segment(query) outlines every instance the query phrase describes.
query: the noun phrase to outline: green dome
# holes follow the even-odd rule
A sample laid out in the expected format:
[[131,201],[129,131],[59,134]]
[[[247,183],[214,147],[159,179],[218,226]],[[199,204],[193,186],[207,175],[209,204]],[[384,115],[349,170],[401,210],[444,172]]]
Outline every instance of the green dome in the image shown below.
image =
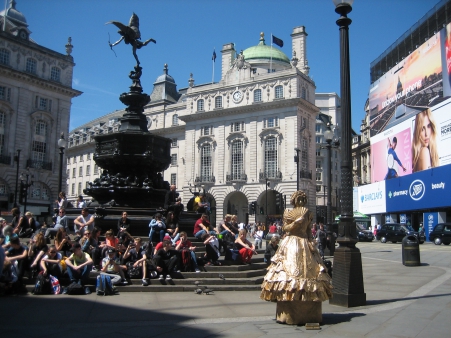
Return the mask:
[[260,35],[260,41],[258,45],[245,49],[243,53],[245,60],[249,62],[252,60],[257,60],[265,59],[270,60],[272,55],[272,60],[282,61],[290,64],[289,58],[280,50],[274,47],[269,46],[265,44],[264,34],[262,32]]

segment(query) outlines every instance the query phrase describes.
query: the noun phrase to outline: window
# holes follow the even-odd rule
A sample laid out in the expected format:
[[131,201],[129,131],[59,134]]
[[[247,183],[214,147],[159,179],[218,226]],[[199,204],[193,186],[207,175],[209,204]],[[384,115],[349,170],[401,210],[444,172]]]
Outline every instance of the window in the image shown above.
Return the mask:
[[0,100],[11,101],[11,89],[9,88],[0,86]]
[[37,140],[33,141],[32,150],[32,159],[36,161],[45,161],[46,149],[46,144],[45,142],[35,141]]
[[201,135],[204,136],[210,135],[211,133],[211,127],[209,126],[205,126],[203,127],[202,127],[201,131]]
[[26,72],[33,74],[36,74],[37,66],[37,61],[31,58],[28,58],[26,62]]
[[254,102],[261,102],[262,100],[262,93],[261,89],[257,89],[255,90],[254,91]]
[[50,79],[54,81],[60,82],[60,80],[61,70],[57,67],[52,67],[51,70]]
[[321,169],[322,168],[321,161],[316,161],[316,167],[317,169]]
[[322,181],[322,173],[318,173],[317,171],[316,176],[316,181]]
[[321,151],[319,147],[317,150],[316,148],[316,156],[321,156]]
[[321,124],[319,123],[317,123],[315,127],[316,134],[317,133],[321,133]]
[[177,154],[171,154],[171,165],[176,166],[177,164]]
[[271,117],[269,118],[265,118],[264,121],[264,128],[270,128],[277,127],[278,125],[278,118],[276,117]]
[[75,178],[76,176],[76,168],[73,168],[72,171],[72,178]]
[[79,177],[83,177],[83,167],[79,167]]
[[178,114],[174,114],[172,117],[172,126],[177,126],[178,124]]
[[38,120],[36,123],[35,134],[37,135],[46,136],[47,134],[47,124],[42,120]]
[[316,185],[316,192],[320,192],[321,190],[321,185]]
[[243,142],[241,141],[237,141],[232,144],[232,180],[238,180],[242,179],[243,169]]
[[0,195],[4,196],[4,194],[5,196],[7,192],[6,188],[6,185],[4,184],[0,184]]
[[97,175],[99,170],[99,168],[97,164],[95,164],[94,167],[94,175]]
[[231,124],[231,132],[237,132],[244,131],[244,122],[235,122]]
[[37,109],[51,112],[52,110],[52,100],[36,96],[35,103],[35,108]]
[[301,97],[302,99],[306,99],[306,89],[303,87],[302,86],[301,93]]
[[215,108],[222,108],[222,96],[216,96],[215,99]]
[[83,155],[79,155],[79,161],[82,162],[83,160]]
[[197,111],[204,111],[204,101],[203,99],[199,99],[197,102]]
[[76,156],[75,156],[71,159],[73,159],[73,162],[71,163],[76,163],[77,161],[76,160]]
[[86,176],[90,176],[90,169],[91,171],[90,167],[92,166],[88,165],[87,164],[86,171]]
[[69,177],[70,177],[70,169],[67,169],[66,172],[66,176]]
[[177,147],[178,143],[178,139],[177,138],[173,138],[171,141],[171,147]]
[[4,145],[5,139],[4,141],[5,135],[6,116],[6,115],[4,112],[0,111],[0,156],[3,155],[4,149]]
[[212,174],[212,161],[211,146],[210,144],[206,144],[202,146],[201,151],[201,180],[205,182],[206,181],[210,181]]
[[265,141],[264,165],[266,177],[276,177],[277,171],[277,139],[274,137],[268,137]]
[[82,193],[82,182],[79,182],[78,185],[77,195],[81,195]]
[[177,174],[173,173],[172,172],[170,181],[171,183],[169,184],[173,185],[177,185],[177,179],[176,181]]
[[10,52],[7,50],[2,48],[1,50],[0,48],[0,64],[7,65],[9,65],[10,57]]
[[275,98],[278,99],[283,98],[283,86],[279,85],[275,87]]
[[322,143],[322,137],[320,136],[316,136],[315,141],[316,139],[316,143]]
[[71,192],[72,195],[75,195],[75,183],[72,183]]

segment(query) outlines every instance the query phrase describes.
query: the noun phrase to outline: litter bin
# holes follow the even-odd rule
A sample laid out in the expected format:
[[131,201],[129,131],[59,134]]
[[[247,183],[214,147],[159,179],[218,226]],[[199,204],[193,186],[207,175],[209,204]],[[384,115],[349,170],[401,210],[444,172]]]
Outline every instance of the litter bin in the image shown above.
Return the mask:
[[420,256],[419,243],[418,239],[414,236],[412,235],[408,235],[410,236],[405,236],[402,241],[402,264],[406,266],[420,266]]

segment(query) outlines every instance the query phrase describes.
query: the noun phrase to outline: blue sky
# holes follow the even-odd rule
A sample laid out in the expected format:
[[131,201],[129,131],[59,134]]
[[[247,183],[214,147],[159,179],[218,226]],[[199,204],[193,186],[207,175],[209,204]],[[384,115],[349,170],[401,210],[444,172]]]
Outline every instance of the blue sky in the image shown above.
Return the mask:
[[[220,80],[222,45],[231,42],[235,43],[237,51],[258,44],[260,32],[264,32],[269,45],[271,33],[284,41],[283,52],[291,58],[291,34],[293,27],[304,25],[308,34],[307,43],[307,56],[310,68],[310,75],[316,83],[317,92],[340,92],[339,77],[339,31],[335,22],[338,18],[331,0],[123,0],[17,0],[16,8],[24,14],[32,32],[31,37],[40,45],[64,53],[68,37],[72,37],[73,53],[75,63],[73,87],[83,92],[81,96],[73,99],[70,124],[70,130],[93,119],[124,107],[118,98],[121,93],[127,91],[130,84],[128,74],[135,64],[130,47],[122,43],[114,48],[117,58],[108,45],[109,37],[112,43],[119,38],[116,26],[104,24],[112,19],[127,24],[133,11],[139,16],[142,39],[154,38],[157,42],[137,51],[144,72],[141,80],[144,90],[150,94],[156,78],[163,73],[163,64],[168,63],[169,73],[176,81],[178,88],[187,87],[190,73],[194,74],[195,84],[212,82],[212,55],[214,47],[218,56],[215,66],[215,82]],[[364,115],[364,106],[369,90],[369,65],[375,59],[436,4],[439,0],[356,0],[349,16],[353,21],[350,27],[352,125],[357,132]]]

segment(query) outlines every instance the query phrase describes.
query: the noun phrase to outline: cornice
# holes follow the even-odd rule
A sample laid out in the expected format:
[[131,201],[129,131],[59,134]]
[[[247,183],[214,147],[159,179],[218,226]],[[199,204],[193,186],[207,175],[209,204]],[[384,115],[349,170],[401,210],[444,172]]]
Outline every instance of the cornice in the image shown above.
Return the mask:
[[223,116],[227,116],[256,112],[273,109],[288,107],[301,107],[314,112],[318,112],[318,108],[307,101],[303,99],[299,98],[294,98],[290,99],[280,99],[268,102],[264,102],[256,104],[252,104],[230,108],[226,108],[204,112],[200,112],[187,115],[183,115],[178,117],[181,121],[188,122],[197,121],[209,118],[215,118]]
[[72,97],[76,97],[82,94],[83,92],[74,89],[69,87],[64,86],[52,81],[42,79],[38,77],[31,74],[26,73],[15,70],[4,66],[0,66],[0,76],[10,77],[18,80],[19,81],[29,83],[40,87],[44,89],[49,90],[60,93],[64,95]]
[[167,128],[161,128],[148,131],[152,134],[157,135],[164,135],[168,133],[184,132],[185,130],[185,125],[177,125],[179,126],[174,126]]

